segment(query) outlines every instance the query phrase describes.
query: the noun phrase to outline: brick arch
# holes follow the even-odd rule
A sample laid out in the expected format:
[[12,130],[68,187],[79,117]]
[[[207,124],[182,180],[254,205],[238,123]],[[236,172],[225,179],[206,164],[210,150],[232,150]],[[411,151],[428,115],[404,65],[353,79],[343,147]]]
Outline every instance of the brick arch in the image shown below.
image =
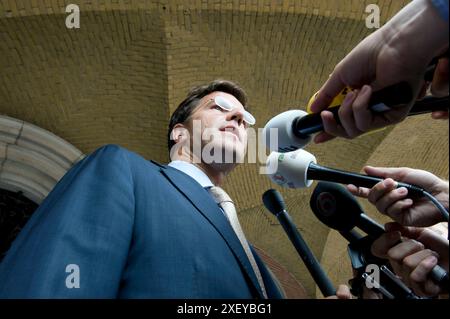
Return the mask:
[[8,191],[17,192],[21,192],[24,196],[39,205],[70,167],[84,156],[80,151],[69,143],[50,132],[29,123],[10,117],[0,115],[0,188]]

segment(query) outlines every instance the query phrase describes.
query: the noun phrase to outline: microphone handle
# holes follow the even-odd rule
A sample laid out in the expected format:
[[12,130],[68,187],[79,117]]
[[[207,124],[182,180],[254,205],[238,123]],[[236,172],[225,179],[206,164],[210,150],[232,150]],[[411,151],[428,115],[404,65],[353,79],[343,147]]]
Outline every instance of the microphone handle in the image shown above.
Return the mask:
[[416,115],[438,111],[449,111],[449,96],[440,97],[426,96],[421,100],[416,102],[408,114],[408,116]]
[[[379,237],[386,232],[385,231],[384,227],[379,224],[368,216],[362,213],[356,223],[356,226],[365,231],[368,235],[374,239]],[[438,265],[433,267],[430,273],[430,276],[433,281],[446,291],[450,290],[449,289],[449,274],[445,269]]]
[[[374,177],[366,175],[354,173],[326,167],[321,166],[312,162],[311,162],[307,170],[307,180],[319,180],[333,182],[343,184],[352,184],[359,187],[371,188],[378,183],[383,180],[382,178]],[[424,190],[421,188],[407,183],[397,182],[397,188],[404,187],[408,190],[408,194],[412,197],[422,197]]]
[[365,214],[364,213],[359,215],[359,217],[356,221],[356,226],[367,233],[372,238],[376,239],[385,233],[385,228],[377,222]]
[[325,297],[335,295],[336,291],[332,283],[326,274],[308,246],[294,224],[286,210],[283,210],[276,215],[280,223],[299,254],[310,273],[317,284],[322,293]]
[[[356,226],[365,232],[372,240],[376,239],[386,232],[385,231],[384,227],[372,219],[368,216],[364,214],[360,214],[359,219],[356,220]],[[448,291],[449,289],[449,274],[445,269],[438,265],[433,267],[430,273],[430,276],[433,281],[440,286],[443,290]],[[355,245],[355,247],[358,247],[358,241],[362,242],[362,236],[353,230],[347,231],[340,231],[341,235],[349,241],[349,243]],[[379,257],[374,257],[369,249],[367,252],[369,254],[368,258],[373,261],[374,259]],[[397,242],[400,243],[401,241]]]
[[[386,111],[398,105],[407,104],[412,98],[412,92],[410,86],[405,82],[401,82],[397,84],[383,89],[379,91],[374,92],[369,102],[369,108],[373,111],[378,113]],[[312,113],[293,121],[293,131],[296,136],[300,138],[306,138],[312,134],[323,131],[323,125],[320,113]],[[422,114],[440,110],[449,110],[449,97],[435,97],[429,96],[415,102],[407,116]],[[337,106],[326,109],[333,114],[334,118],[339,125],[340,122],[338,114],[340,106]]]

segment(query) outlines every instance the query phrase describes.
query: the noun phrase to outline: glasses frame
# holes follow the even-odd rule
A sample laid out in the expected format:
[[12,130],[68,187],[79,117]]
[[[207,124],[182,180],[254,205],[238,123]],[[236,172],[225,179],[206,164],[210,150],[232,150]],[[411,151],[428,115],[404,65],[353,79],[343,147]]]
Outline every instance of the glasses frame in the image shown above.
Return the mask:
[[[216,104],[215,105],[219,107],[223,110],[229,112],[233,110],[234,108],[232,104],[224,97],[220,96],[214,96],[216,97],[210,99],[206,101],[204,105],[206,105],[212,101]],[[252,114],[245,110],[243,112],[243,118],[244,122],[248,124],[248,126],[252,126],[257,122]]]

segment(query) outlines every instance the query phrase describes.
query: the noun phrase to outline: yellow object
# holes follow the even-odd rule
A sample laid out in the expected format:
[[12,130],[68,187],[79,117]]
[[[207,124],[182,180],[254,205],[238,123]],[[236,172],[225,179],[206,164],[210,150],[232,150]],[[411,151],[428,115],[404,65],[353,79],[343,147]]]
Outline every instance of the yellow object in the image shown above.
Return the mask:
[[[343,102],[347,93],[351,91],[351,88],[349,87],[345,87],[332,101],[328,107],[329,108],[340,106]],[[317,91],[310,99],[307,106],[306,110],[309,114],[313,113],[311,110],[311,105],[314,100],[315,100],[318,93]]]
[[[342,104],[344,100],[346,95],[352,90],[350,87],[345,87],[338,95],[334,97],[334,98],[328,107],[328,109],[339,106]],[[311,106],[312,102],[316,99],[318,92],[316,92],[310,99],[307,106],[306,110],[308,114],[314,113],[311,110]],[[371,131],[369,131],[361,135],[362,136],[376,132],[382,131],[386,128],[384,126],[383,128],[375,129]]]

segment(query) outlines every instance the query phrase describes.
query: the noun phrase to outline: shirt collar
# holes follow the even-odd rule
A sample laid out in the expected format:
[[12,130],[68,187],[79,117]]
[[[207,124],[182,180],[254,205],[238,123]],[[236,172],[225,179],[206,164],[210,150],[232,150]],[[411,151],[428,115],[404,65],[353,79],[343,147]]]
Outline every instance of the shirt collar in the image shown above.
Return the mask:
[[210,187],[214,186],[209,177],[199,168],[193,164],[185,161],[176,160],[169,163],[168,166],[170,166],[181,171],[189,176],[195,180],[204,188]]

